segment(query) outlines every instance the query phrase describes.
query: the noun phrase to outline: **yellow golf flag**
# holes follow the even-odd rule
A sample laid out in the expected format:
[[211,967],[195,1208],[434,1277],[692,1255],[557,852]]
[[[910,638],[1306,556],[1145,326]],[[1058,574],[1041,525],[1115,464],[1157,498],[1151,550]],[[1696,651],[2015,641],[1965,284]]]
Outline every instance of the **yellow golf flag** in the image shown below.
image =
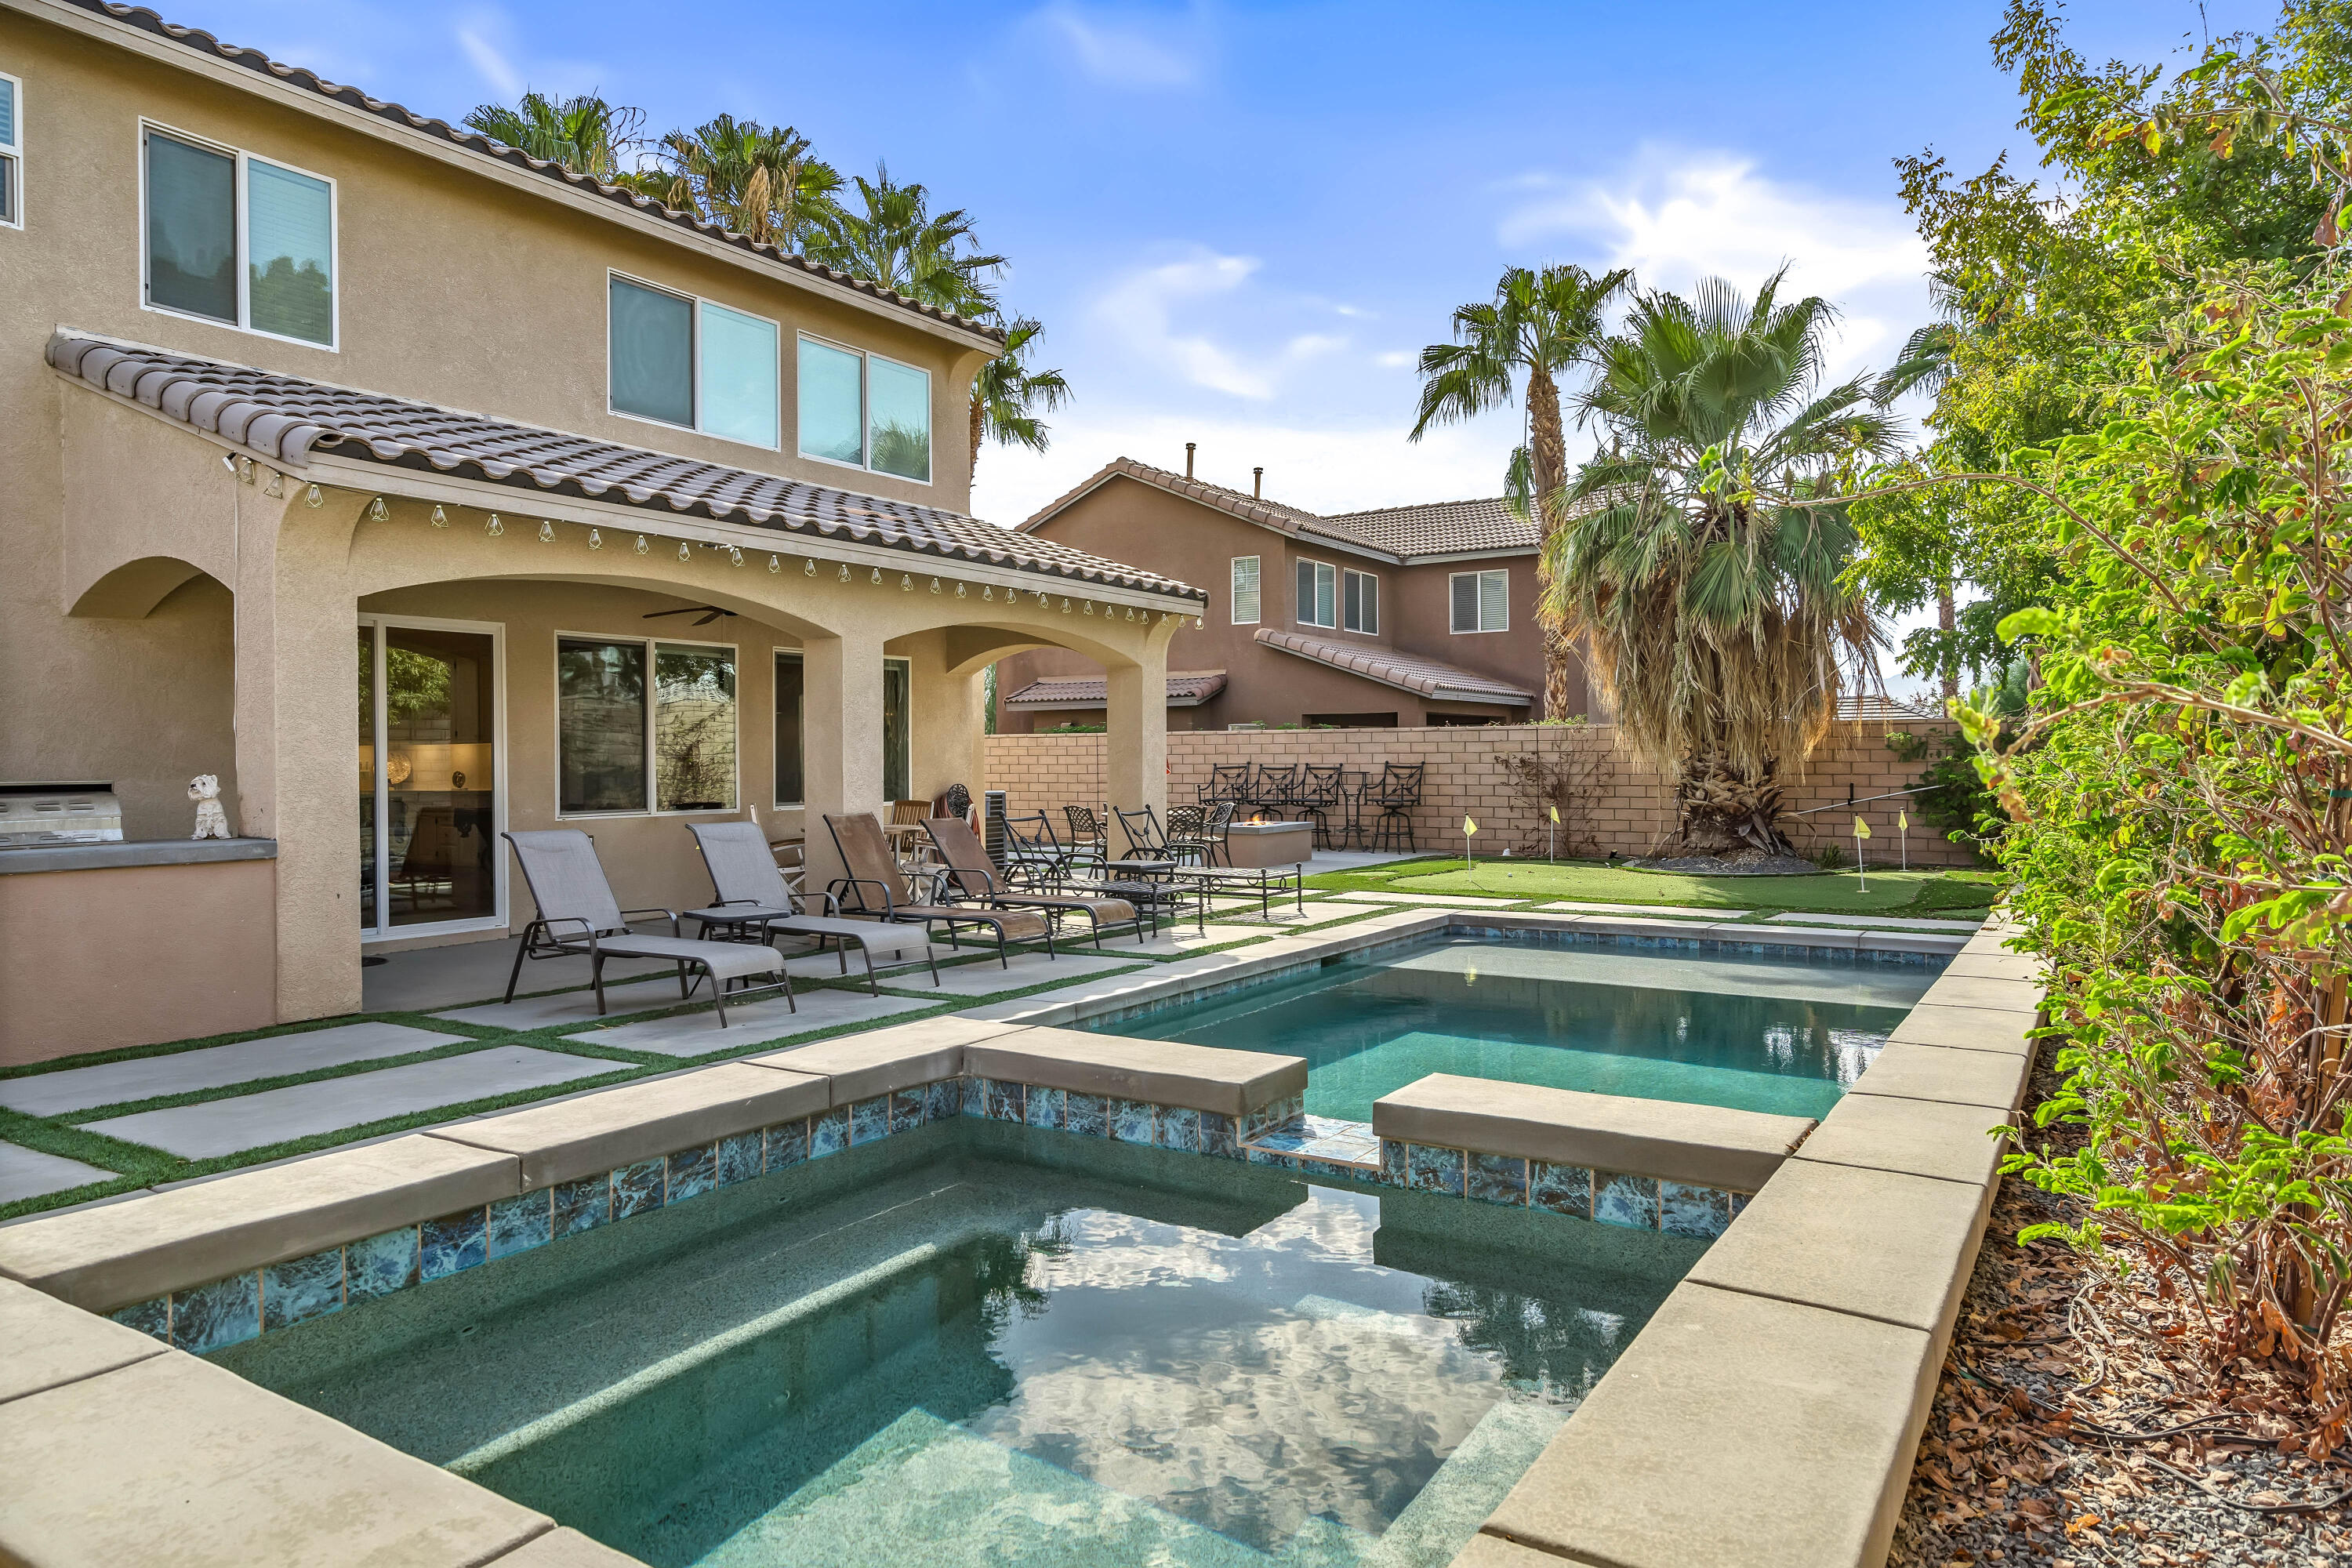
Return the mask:
[[1556,825],[1560,821],[1559,807],[1555,805],[1549,808],[1549,820]]
[[1866,839],[1872,837],[1871,828],[1859,815],[1853,818],[1853,833],[1857,838]]
[[1465,814],[1463,829],[1466,836],[1474,836],[1479,829],[1474,818]]
[[1907,811],[1899,811],[1898,816],[1897,826],[1899,831],[1907,831]]

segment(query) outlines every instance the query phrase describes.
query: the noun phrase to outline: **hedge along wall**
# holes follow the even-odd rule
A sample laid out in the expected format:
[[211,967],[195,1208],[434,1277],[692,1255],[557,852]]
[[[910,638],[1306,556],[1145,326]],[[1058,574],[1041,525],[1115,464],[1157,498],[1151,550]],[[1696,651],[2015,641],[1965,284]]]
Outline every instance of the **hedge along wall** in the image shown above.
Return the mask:
[[[1384,763],[1424,763],[1423,805],[1412,815],[1420,847],[1458,850],[1464,815],[1478,819],[1482,852],[1541,853],[1544,843],[1539,815],[1514,798],[1501,758],[1512,753],[1566,749],[1585,785],[1571,796],[1581,804],[1581,826],[1563,808],[1563,854],[1572,835],[1586,853],[1646,854],[1673,826],[1673,797],[1669,782],[1618,747],[1613,725],[1169,732],[1171,804],[1193,801],[1214,764],[1336,764],[1378,777]],[[1100,804],[1105,798],[1104,734],[992,735],[986,739],[987,788],[1004,788],[1015,814],[1054,811],[1068,804]],[[1935,721],[1904,724],[1866,721],[1836,725],[1785,793],[1791,812],[1885,794],[1917,784],[1921,763],[1903,762],[1887,745],[1887,736],[1899,730],[1927,734],[1939,745],[1954,726]],[[1783,827],[1806,853],[1833,842],[1853,856],[1852,818],[1858,814],[1871,826],[1867,864],[1893,866],[1898,858],[1896,816],[1910,801],[1892,798],[1785,819]],[[1975,863],[1968,848],[1948,843],[1913,809],[1906,844],[1912,866],[1967,866]]]

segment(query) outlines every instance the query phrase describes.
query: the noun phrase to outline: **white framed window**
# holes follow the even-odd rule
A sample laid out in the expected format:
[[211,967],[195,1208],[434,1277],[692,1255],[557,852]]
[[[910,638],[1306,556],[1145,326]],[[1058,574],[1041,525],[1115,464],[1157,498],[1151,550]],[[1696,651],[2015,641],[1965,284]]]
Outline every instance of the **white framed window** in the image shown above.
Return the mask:
[[1255,555],[1231,558],[1231,618],[1234,625],[1257,624],[1261,618],[1261,557]]
[[803,334],[798,347],[798,446],[801,456],[928,483],[931,478],[930,375],[919,368]]
[[1507,631],[1509,624],[1508,570],[1499,569],[1449,574],[1451,612],[1450,631],[1456,635]]
[[780,447],[780,331],[777,322],[609,271],[608,276],[608,407],[615,414],[677,426],[771,450]]
[[1378,635],[1380,629],[1379,579],[1377,574],[1349,569],[1342,573],[1342,624],[1347,631],[1366,635]]
[[1324,628],[1336,628],[1338,625],[1338,571],[1328,563],[1301,559],[1296,565],[1297,596],[1297,619],[1299,624]]
[[21,79],[14,76],[0,72],[0,227],[23,228],[23,98]]
[[737,799],[737,648],[728,646],[559,632],[556,640],[558,816],[567,816],[734,811]]
[[333,351],[339,343],[337,197],[333,180],[166,128],[141,122],[142,305],[146,308]]
[[[805,805],[804,728],[804,665],[802,652],[778,649],[774,655],[775,771],[774,801],[778,809],[800,809]],[[883,659],[883,773],[886,797],[893,801],[905,797],[911,774],[911,659],[892,656]]]

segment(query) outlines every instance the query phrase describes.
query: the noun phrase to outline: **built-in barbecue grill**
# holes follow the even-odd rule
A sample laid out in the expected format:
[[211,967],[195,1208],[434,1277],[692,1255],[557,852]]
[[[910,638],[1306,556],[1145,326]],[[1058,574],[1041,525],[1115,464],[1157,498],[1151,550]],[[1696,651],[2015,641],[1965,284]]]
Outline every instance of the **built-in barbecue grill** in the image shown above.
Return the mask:
[[123,836],[121,807],[110,783],[0,783],[0,849],[55,847],[121,841]]

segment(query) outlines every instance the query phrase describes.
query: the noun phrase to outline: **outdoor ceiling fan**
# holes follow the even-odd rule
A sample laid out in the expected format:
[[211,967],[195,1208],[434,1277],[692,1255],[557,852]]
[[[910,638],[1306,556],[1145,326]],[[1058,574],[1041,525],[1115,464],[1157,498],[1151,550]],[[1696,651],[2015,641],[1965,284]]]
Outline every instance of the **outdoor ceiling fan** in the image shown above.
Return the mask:
[[718,606],[707,605],[690,606],[646,613],[641,617],[649,619],[679,615],[699,615],[700,618],[692,623],[698,627],[710,625],[722,618],[734,616],[736,613]]

